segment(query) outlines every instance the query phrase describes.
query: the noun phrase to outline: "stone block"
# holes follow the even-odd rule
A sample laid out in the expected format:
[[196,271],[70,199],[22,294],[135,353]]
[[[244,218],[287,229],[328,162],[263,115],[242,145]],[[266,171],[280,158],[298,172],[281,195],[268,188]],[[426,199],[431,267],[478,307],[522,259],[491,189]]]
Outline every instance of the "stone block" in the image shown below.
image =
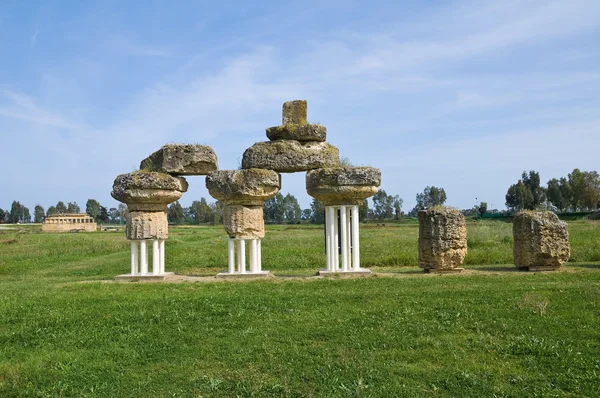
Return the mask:
[[168,225],[167,214],[164,212],[146,212],[134,211],[127,214],[126,236],[128,240],[140,240],[155,239],[166,240],[168,237]]
[[307,123],[307,100],[295,100],[293,101],[289,101],[284,103],[282,107],[282,125],[291,124],[298,124],[302,125]]
[[280,184],[280,175],[274,171],[263,169],[245,169],[241,170],[220,170],[209,173],[206,179],[206,186],[212,197],[227,204],[253,205],[262,206],[264,201],[275,196],[279,192]]
[[549,211],[521,211],[513,217],[513,250],[515,267],[539,270],[544,269],[557,269],[569,259],[570,253],[569,237],[566,223],[560,220],[557,215]]
[[419,225],[419,239],[418,243],[419,251],[419,267],[428,270],[444,271],[456,270],[462,265],[467,252],[467,232],[465,219],[462,213],[455,209],[447,208],[433,209],[423,210],[418,213]]
[[183,192],[186,192],[188,187],[187,181],[181,177],[174,177],[166,173],[142,171],[136,171],[136,172],[120,175],[115,179],[111,195],[114,199],[127,204],[130,211],[165,211],[167,205],[181,198]]
[[272,170],[279,172],[294,172],[307,171],[315,169],[339,166],[339,151],[336,147],[324,142],[301,142],[293,140],[277,140],[277,141],[258,142],[246,150],[243,155],[242,164],[242,169],[256,168]]
[[284,125],[267,128],[266,130],[266,134],[269,140],[273,141],[278,140],[286,140],[307,141],[322,142],[326,142],[326,127],[318,124],[305,124],[301,125],[297,124],[288,124]]
[[263,238],[265,234],[264,228],[263,209],[262,205],[258,206],[229,205],[225,205],[223,212],[223,221],[225,230],[229,237],[234,238],[250,239]]
[[335,167],[314,170],[310,171],[306,174],[306,188],[309,195],[314,198],[322,202],[327,206],[338,205],[359,205],[366,199],[374,195],[377,191],[381,183],[381,173],[379,169],[368,167]]
[[157,171],[163,172],[175,175],[205,175],[212,171],[217,170],[218,166],[217,156],[214,151],[210,146],[194,144],[168,144],[152,154],[141,162],[140,169],[144,170]]

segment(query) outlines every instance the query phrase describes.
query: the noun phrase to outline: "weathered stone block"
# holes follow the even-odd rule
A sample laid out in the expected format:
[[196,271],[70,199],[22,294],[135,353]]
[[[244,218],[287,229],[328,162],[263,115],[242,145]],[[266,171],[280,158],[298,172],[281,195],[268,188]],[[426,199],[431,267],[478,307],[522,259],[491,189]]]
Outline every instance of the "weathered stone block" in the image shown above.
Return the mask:
[[263,169],[245,169],[241,170],[220,170],[209,173],[206,179],[206,186],[212,197],[227,204],[254,205],[261,205],[266,200],[273,197],[279,192],[280,184],[280,175],[274,171]]
[[166,240],[168,237],[168,225],[167,214],[164,212],[144,212],[134,211],[127,214],[126,236],[128,240],[134,240],[157,239]]
[[282,125],[291,124],[307,124],[307,100],[295,100],[293,101],[289,101],[284,103],[282,109]]
[[279,172],[291,172],[306,171],[315,169],[339,166],[339,151],[336,147],[324,142],[301,142],[293,140],[277,140],[277,141],[258,142],[246,150],[243,155],[242,164],[242,169],[256,168],[273,170]]
[[175,201],[181,198],[183,192],[186,192],[188,187],[187,181],[181,177],[174,177],[166,173],[142,171],[136,171],[136,172],[120,175],[115,179],[111,195],[114,199],[127,204],[130,211],[165,211],[167,204]]
[[229,205],[225,205],[223,213],[223,221],[225,230],[229,237],[234,238],[250,239],[263,238],[265,234],[264,228],[263,209],[262,205],[258,206]]
[[567,224],[559,219],[557,215],[549,211],[521,211],[513,217],[513,253],[515,266],[519,268],[557,270],[563,263],[567,262],[570,256],[570,248]]
[[463,215],[459,210],[448,208],[441,208],[439,209],[433,209],[423,210],[418,213],[419,225],[419,267],[426,270],[447,271],[451,271],[458,268],[462,265],[467,252],[467,234],[466,223]]
[[379,169],[368,167],[335,167],[314,170],[310,171],[306,174],[306,188],[309,195],[318,200],[324,202],[325,206],[340,205],[359,205],[366,199],[372,196],[376,193],[381,182],[381,173]]
[[279,140],[286,140],[309,141],[322,142],[326,141],[326,127],[316,124],[305,124],[301,125],[297,124],[287,124],[284,125],[267,128],[266,132],[268,139],[272,141]]
[[212,171],[217,170],[218,166],[217,156],[214,151],[210,146],[194,144],[168,144],[152,154],[141,162],[140,169],[144,170],[157,171],[163,172],[175,175],[205,175]]

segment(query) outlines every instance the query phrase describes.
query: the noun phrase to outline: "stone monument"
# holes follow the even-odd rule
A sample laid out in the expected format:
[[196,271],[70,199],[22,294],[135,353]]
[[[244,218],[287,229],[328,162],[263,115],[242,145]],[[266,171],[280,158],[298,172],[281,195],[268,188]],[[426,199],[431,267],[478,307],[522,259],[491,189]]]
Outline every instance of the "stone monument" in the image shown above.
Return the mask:
[[455,209],[443,207],[424,210],[419,211],[418,215],[419,225],[419,238],[418,245],[419,267],[424,269],[427,272],[460,272],[465,269],[459,267],[462,265],[467,252],[467,232],[465,219],[463,214],[459,211]]

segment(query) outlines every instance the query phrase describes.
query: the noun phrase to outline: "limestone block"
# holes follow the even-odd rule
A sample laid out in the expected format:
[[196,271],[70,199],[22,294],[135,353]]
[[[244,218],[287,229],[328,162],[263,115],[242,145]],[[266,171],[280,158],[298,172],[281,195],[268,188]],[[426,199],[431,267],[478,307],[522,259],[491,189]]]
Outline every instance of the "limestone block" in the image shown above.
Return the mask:
[[307,100],[295,100],[293,101],[289,101],[284,103],[282,109],[282,125],[291,124],[298,124],[302,125],[307,123]]
[[567,224],[559,219],[557,215],[549,211],[522,211],[513,217],[513,253],[515,266],[519,268],[538,269],[558,269],[563,263],[567,262],[570,256],[570,248]]
[[309,195],[318,200],[324,202],[325,206],[338,205],[357,205],[362,203],[366,199],[374,195],[377,191],[381,183],[381,173],[379,169],[368,167],[336,167],[313,170],[306,173],[306,188]]
[[326,141],[326,127],[318,124],[288,124],[284,125],[267,128],[266,130],[267,138],[272,141],[277,140],[286,140],[309,141],[322,142]]
[[220,170],[209,173],[206,179],[206,186],[212,197],[227,204],[253,205],[262,206],[264,201],[275,196],[279,192],[280,184],[280,175],[274,171],[263,169],[244,169],[240,170]]
[[256,206],[230,205],[225,205],[223,212],[223,221],[225,230],[229,237],[234,238],[252,239],[263,238],[265,234],[264,228],[263,209],[262,205]]
[[168,238],[168,225],[167,214],[164,212],[144,212],[134,211],[128,213],[127,217],[126,234],[127,240],[159,239],[164,240]]
[[218,166],[217,156],[214,151],[210,146],[194,144],[168,144],[152,154],[141,162],[140,169],[145,170],[158,171],[176,175],[205,175],[212,171],[217,170]]
[[324,142],[301,142],[294,140],[277,140],[277,141],[258,142],[246,150],[243,155],[242,164],[242,169],[257,168],[272,170],[279,172],[291,172],[306,171],[315,169],[339,166],[339,151],[336,147]]
[[467,232],[465,219],[462,213],[456,209],[446,208],[434,209],[423,210],[418,213],[419,225],[419,267],[428,270],[449,271],[458,268],[462,265],[467,252]]
[[181,198],[183,192],[186,192],[188,187],[187,181],[181,177],[174,177],[166,173],[142,171],[136,171],[136,172],[120,175],[115,179],[111,195],[114,199],[127,204],[130,211],[165,211],[167,204],[175,201]]

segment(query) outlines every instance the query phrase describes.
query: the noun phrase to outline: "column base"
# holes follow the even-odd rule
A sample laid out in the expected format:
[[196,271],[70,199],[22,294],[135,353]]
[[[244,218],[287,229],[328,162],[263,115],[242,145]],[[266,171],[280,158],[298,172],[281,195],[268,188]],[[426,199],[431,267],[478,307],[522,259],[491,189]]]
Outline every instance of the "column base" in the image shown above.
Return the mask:
[[139,275],[125,274],[119,275],[114,278],[116,280],[127,280],[131,281],[140,280],[151,280],[149,281],[156,280],[154,281],[164,280],[174,275],[174,272],[166,272],[159,275],[150,274],[146,275]]
[[345,272],[340,270],[338,271],[330,271],[326,269],[321,269],[319,270],[319,274],[320,276],[331,275],[337,275],[335,274],[344,275],[357,275],[364,276],[372,274],[371,270],[367,268],[361,268],[358,270],[351,270],[345,271]]
[[426,273],[443,274],[459,273],[465,270],[463,269],[465,268],[454,268],[452,269],[424,269],[425,274]]
[[218,274],[217,273],[217,277],[222,278],[242,278],[246,279],[246,278],[250,279],[255,278],[264,278],[273,277],[274,275],[269,271],[258,271],[260,272],[253,273],[247,272],[243,274],[242,274],[238,272],[231,273],[227,272],[222,272]]

